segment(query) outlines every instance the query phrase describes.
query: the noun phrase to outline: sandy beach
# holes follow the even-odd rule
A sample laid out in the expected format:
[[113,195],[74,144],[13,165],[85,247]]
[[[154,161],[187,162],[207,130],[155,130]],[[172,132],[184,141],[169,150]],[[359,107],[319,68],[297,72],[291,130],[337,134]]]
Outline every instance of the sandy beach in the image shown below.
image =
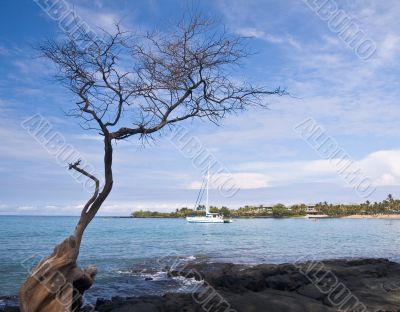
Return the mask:
[[342,218],[355,219],[400,219],[400,214],[377,214],[375,215],[353,215],[344,217]]

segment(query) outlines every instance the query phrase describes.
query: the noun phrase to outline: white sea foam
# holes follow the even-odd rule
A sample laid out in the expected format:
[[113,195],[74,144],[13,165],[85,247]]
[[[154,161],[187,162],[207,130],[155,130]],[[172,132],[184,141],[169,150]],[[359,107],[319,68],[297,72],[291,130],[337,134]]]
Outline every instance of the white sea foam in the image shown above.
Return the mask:
[[127,271],[121,270],[117,270],[116,273],[122,275],[128,275],[130,276],[134,273],[130,270],[125,270]]
[[160,271],[159,272],[153,273],[143,273],[139,275],[142,278],[147,279],[145,278],[150,278],[154,281],[156,281],[168,279],[168,276],[166,272]]
[[183,276],[176,276],[178,277],[173,277],[174,280],[178,282],[180,286],[177,290],[179,292],[184,292],[191,291],[196,288],[201,286],[204,282],[205,281],[199,281],[194,278],[187,278]]
[[154,281],[169,279],[168,278],[167,272],[161,271],[149,271],[145,269],[140,271],[126,270],[117,270],[116,273],[120,275],[127,276],[138,277],[144,279],[150,279]]

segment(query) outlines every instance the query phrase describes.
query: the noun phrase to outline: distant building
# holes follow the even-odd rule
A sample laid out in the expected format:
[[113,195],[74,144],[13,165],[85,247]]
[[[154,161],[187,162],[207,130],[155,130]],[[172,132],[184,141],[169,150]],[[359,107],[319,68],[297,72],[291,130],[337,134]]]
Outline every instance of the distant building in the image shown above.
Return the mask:
[[258,214],[272,214],[273,209],[272,206],[258,205],[253,205],[251,206],[247,205],[240,209],[244,209],[247,210],[243,213],[251,215],[255,213]]
[[317,210],[315,205],[307,205],[307,206],[306,210],[307,214],[314,214],[318,213],[318,210]]

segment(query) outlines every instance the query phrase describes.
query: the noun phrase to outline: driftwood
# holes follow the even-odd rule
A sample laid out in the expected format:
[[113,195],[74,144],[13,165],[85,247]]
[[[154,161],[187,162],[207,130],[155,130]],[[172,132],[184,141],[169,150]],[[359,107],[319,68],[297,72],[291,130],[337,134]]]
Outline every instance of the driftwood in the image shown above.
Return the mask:
[[35,267],[27,280],[21,288],[20,293],[21,310],[29,312],[34,311],[48,312],[69,311],[77,311],[81,308],[82,302],[82,296],[85,290],[89,289],[94,281],[95,276],[97,271],[95,266],[91,266],[83,270],[78,267],[76,263],[78,252],[76,238],[71,236],[56,247],[51,256],[43,260]]

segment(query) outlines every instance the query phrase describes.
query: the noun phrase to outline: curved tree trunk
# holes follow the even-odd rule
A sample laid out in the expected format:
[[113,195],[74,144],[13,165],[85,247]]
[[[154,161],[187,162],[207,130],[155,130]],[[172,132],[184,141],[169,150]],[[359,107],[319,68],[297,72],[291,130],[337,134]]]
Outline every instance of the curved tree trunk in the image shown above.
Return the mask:
[[101,206],[111,191],[113,183],[112,170],[112,145],[110,136],[106,135],[104,140],[105,150],[104,158],[105,182],[104,187],[99,194],[99,180],[95,177],[83,169],[79,167],[80,161],[70,165],[70,169],[76,170],[94,181],[96,185],[95,193],[89,200],[84,207],[77,225],[74,234],[55,247],[53,253],[48,257],[40,262],[32,271],[22,286],[19,294],[20,306],[21,312],[63,312],[78,311],[82,304],[82,296],[85,291],[90,288],[93,283],[97,271],[95,266],[90,266],[84,269],[79,268],[77,264],[77,260],[84,231],[95,216]]
[[[66,41],[60,43],[49,41],[39,47],[45,57],[53,62],[59,69],[57,76],[77,97],[76,107],[71,111],[71,115],[82,119],[89,129],[94,129],[92,124],[97,123],[96,127],[104,137],[104,147],[105,185],[99,193],[99,180],[79,166],[79,161],[70,165],[70,169],[74,169],[96,182],[96,189],[94,194],[84,207],[74,234],[56,247],[52,255],[38,264],[20,290],[20,300],[22,312],[70,311],[79,306],[80,295],[92,285],[96,272],[95,268],[79,269],[77,263],[83,233],[111,191],[113,183],[112,174],[112,147],[111,140],[122,140],[138,134],[143,140],[165,128],[193,118],[206,119],[216,124],[229,113],[240,111],[252,106],[267,107],[261,97],[268,95],[285,95],[285,91],[278,88],[272,91],[255,87],[248,83],[237,84],[223,68],[237,65],[249,55],[241,37],[230,36],[222,32],[219,36],[219,27],[210,20],[194,12],[187,12],[189,19],[183,18],[169,35],[162,36],[147,34],[141,40],[137,40],[136,36],[121,30],[117,23],[114,35],[104,31],[100,37],[91,35],[85,31],[79,31],[75,37],[66,32]],[[126,107],[131,107],[132,115],[124,119],[130,126],[119,125],[123,112]],[[125,55],[131,55],[132,70],[125,71]],[[74,300],[74,294],[79,298]]]

